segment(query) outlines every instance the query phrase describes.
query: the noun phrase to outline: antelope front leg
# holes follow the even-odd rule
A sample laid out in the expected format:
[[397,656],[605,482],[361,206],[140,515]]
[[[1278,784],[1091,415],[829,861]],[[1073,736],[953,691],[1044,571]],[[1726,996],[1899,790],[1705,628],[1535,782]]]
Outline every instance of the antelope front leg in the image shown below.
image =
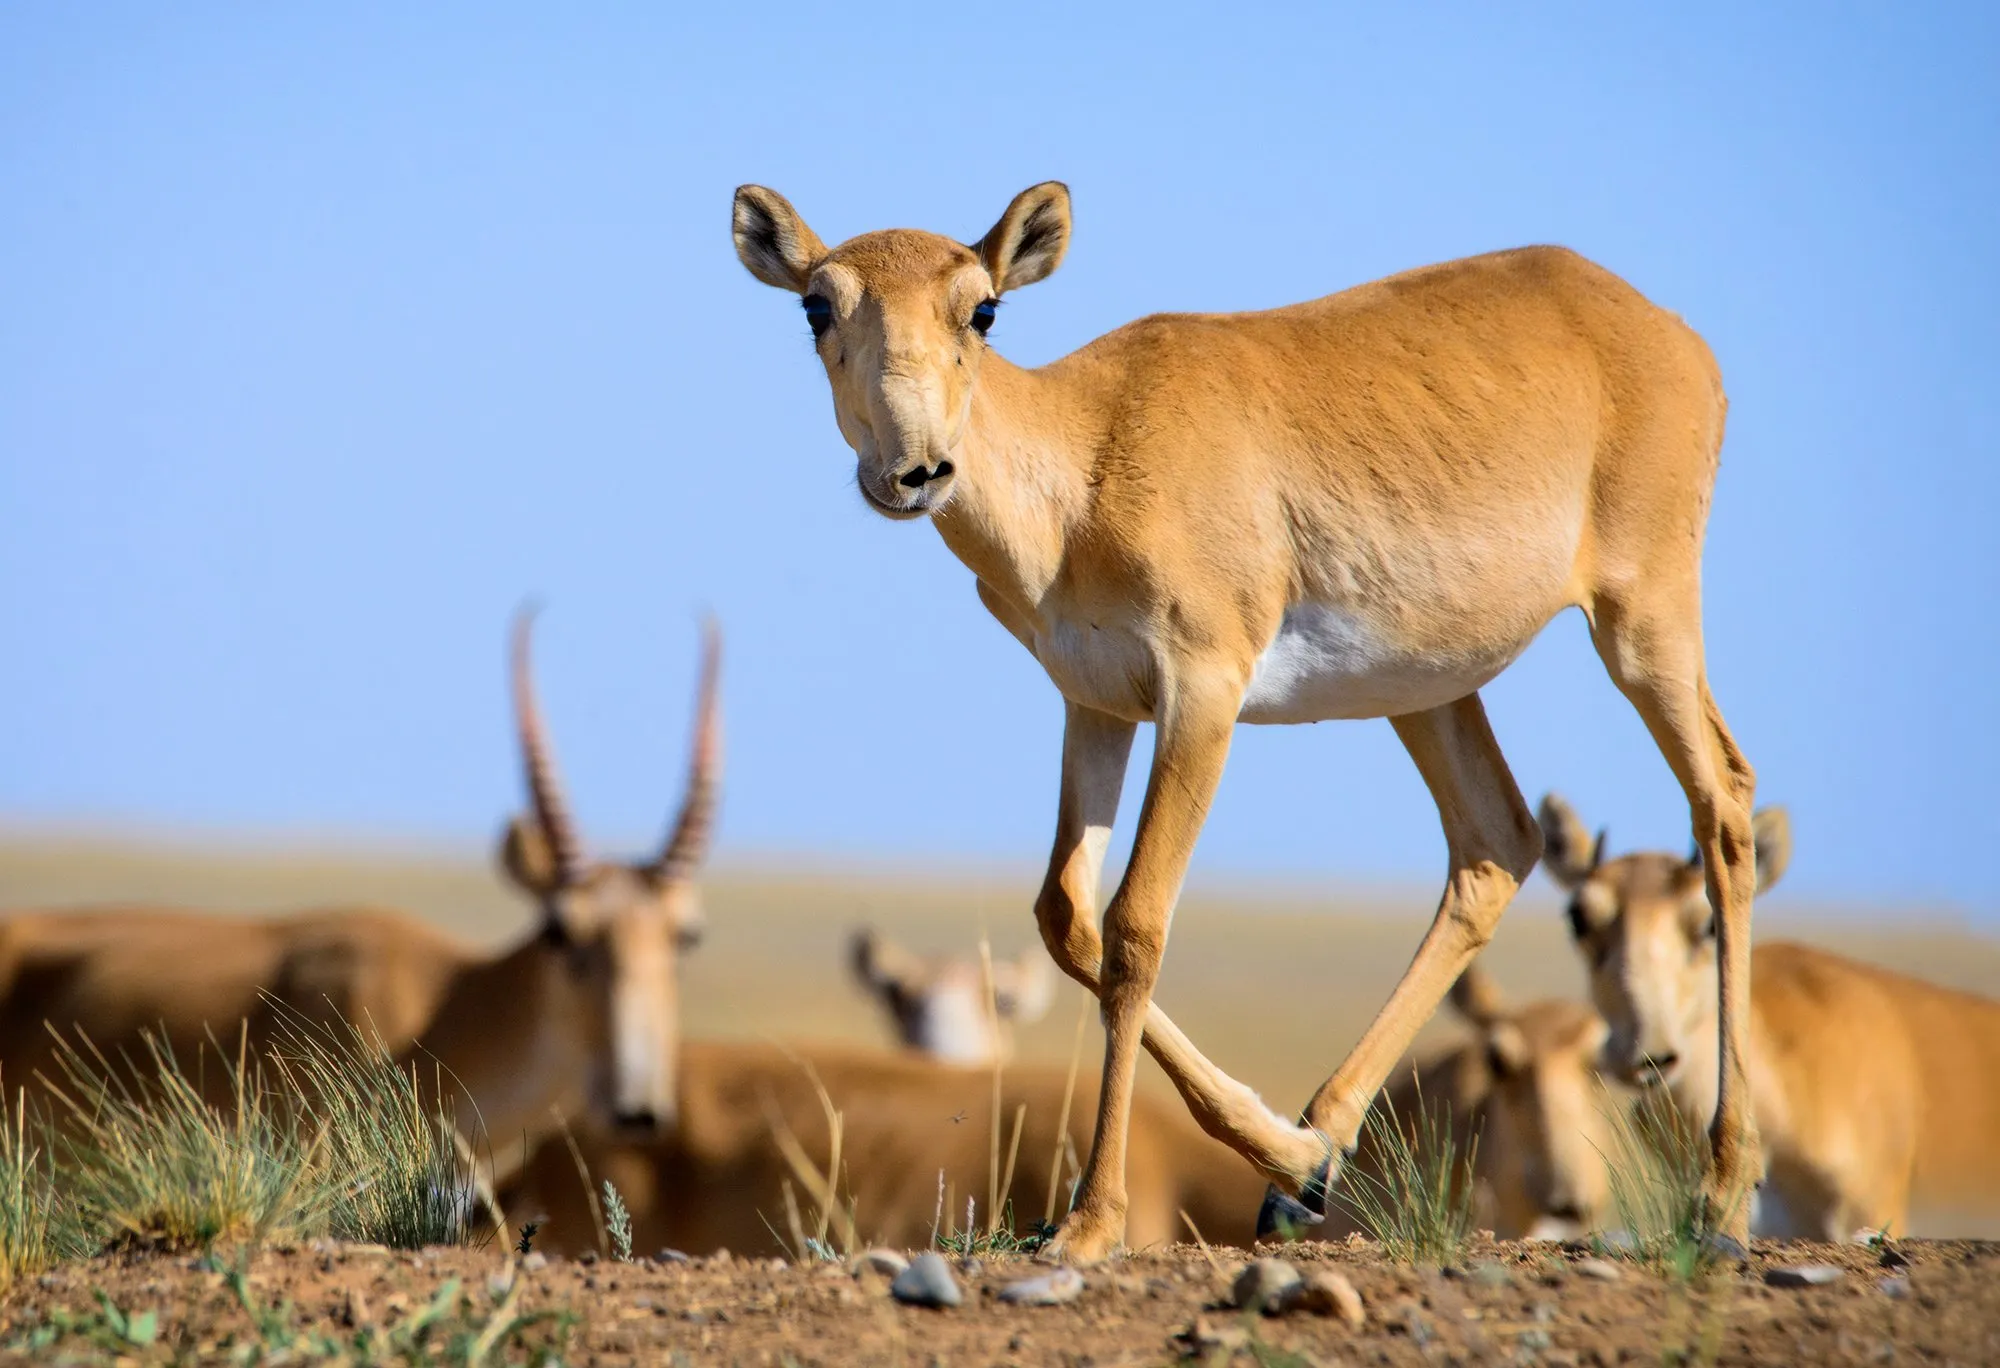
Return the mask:
[[[1097,987],[1106,1033],[1102,1085],[1092,1147],[1076,1202],[1051,1247],[1054,1256],[1088,1262],[1108,1255],[1122,1239],[1127,1205],[1124,1171],[1134,1071],[1174,906],[1192,852],[1227,757],[1239,699],[1223,689],[1207,697],[1184,687],[1168,690],[1159,712],[1156,750],[1129,867],[1103,918],[1103,950]],[[1075,919],[1064,937],[1066,949],[1075,950]]]
[[[1447,840],[1450,877],[1432,924],[1404,975],[1366,1033],[1308,1105],[1305,1122],[1351,1153],[1368,1107],[1417,1032],[1432,1015],[1448,989],[1491,937],[1508,903],[1541,854],[1540,832],[1502,757],[1477,694],[1436,710],[1390,719],[1436,800]],[[1288,1203],[1274,1190],[1259,1221],[1260,1234],[1271,1233],[1284,1217],[1309,1222],[1325,1214],[1328,1187],[1336,1174],[1330,1162],[1325,1173],[1304,1186],[1298,1203]]]
[[[1045,880],[1036,904],[1036,917],[1045,944],[1060,969],[1097,996],[1103,950],[1097,923],[1099,883],[1127,769],[1135,724],[1070,703],[1067,709],[1057,832]],[[1146,1008],[1143,1043],[1163,1069],[1204,1131],[1295,1192],[1324,1172],[1330,1148],[1325,1138],[1274,1113],[1251,1089],[1218,1068],[1193,1045],[1156,1002]]]

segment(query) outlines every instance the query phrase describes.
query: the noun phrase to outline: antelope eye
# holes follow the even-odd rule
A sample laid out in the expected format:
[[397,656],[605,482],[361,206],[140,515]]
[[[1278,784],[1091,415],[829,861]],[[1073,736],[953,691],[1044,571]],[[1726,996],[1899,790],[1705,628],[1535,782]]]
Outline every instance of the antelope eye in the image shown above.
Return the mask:
[[985,336],[996,319],[998,300],[989,298],[976,305],[971,316],[969,326],[981,336]]
[[824,296],[817,294],[810,294],[803,297],[801,302],[810,329],[815,338],[821,337],[832,324],[833,319],[830,301]]

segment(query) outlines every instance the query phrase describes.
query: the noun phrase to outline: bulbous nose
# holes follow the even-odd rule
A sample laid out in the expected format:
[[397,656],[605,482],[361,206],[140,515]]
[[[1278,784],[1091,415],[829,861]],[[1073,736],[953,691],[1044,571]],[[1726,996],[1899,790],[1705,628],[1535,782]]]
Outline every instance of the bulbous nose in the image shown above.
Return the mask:
[[913,489],[921,488],[927,483],[950,476],[954,470],[952,462],[947,459],[942,459],[933,467],[927,467],[921,464],[913,466],[898,478],[898,484]]
[[661,1129],[662,1119],[656,1109],[650,1106],[631,1107],[617,1110],[614,1119],[619,1127],[628,1130],[652,1132]]

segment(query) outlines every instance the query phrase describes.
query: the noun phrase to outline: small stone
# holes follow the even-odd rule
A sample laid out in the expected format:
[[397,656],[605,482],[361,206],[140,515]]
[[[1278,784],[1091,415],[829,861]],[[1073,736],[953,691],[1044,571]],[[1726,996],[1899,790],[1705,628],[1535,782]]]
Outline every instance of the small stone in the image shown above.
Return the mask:
[[1270,1308],[1284,1291],[1302,1280],[1298,1271],[1289,1261],[1276,1258],[1259,1258],[1249,1263],[1233,1281],[1231,1296],[1232,1304],[1240,1309],[1261,1310]]
[[1365,1312],[1361,1297],[1350,1281],[1342,1274],[1330,1271],[1317,1271],[1282,1289],[1275,1302],[1279,1315],[1296,1311],[1341,1320],[1352,1330],[1360,1330],[1365,1322]]
[[732,1261],[732,1256],[728,1248],[719,1248],[709,1257],[709,1264],[713,1267],[721,1267],[728,1266]]
[[976,1281],[982,1277],[984,1272],[983,1266],[977,1258],[967,1257],[960,1260],[958,1269],[959,1273],[968,1280]]
[[936,1308],[960,1306],[962,1299],[962,1292],[949,1266],[941,1256],[932,1250],[918,1255],[893,1281],[890,1290],[895,1299],[906,1304]]
[[1705,1237],[1703,1244],[1704,1250],[1712,1258],[1738,1264],[1746,1264],[1749,1260],[1749,1253],[1744,1244],[1731,1235],[1716,1233]]
[[681,1250],[670,1248],[661,1248],[654,1256],[654,1262],[662,1264],[686,1264],[690,1262],[690,1256]]
[[1592,1257],[1579,1260],[1573,1266],[1573,1270],[1580,1276],[1601,1281],[1612,1282],[1622,1280],[1623,1271],[1615,1264],[1599,1258]]
[[785,1272],[789,1267],[788,1261],[779,1257],[775,1257],[768,1260],[765,1266],[770,1272]]
[[1639,1247],[1638,1242],[1630,1231],[1620,1228],[1601,1232],[1591,1242],[1605,1253],[1637,1254]]
[[587,1266],[593,1265],[597,1262],[599,1257],[597,1251],[586,1249],[577,1256],[577,1263]]
[[1823,1264],[1808,1264],[1769,1269],[1765,1275],[1765,1282],[1771,1286],[1795,1288],[1826,1285],[1837,1281],[1844,1276],[1843,1270],[1835,1266]]
[[1897,1300],[1907,1299],[1911,1294],[1911,1284],[1906,1276],[1891,1276],[1880,1279],[1877,1286],[1884,1295]]
[[884,1248],[873,1248],[862,1253],[853,1260],[853,1268],[855,1272],[869,1271],[893,1279],[909,1267],[909,1260],[896,1251]]
[[1228,1355],[1249,1345],[1249,1332],[1244,1326],[1234,1323],[1215,1324],[1203,1317],[1199,1317],[1172,1339],[1190,1357],[1206,1357],[1217,1354]]
[[1044,1306],[1060,1305],[1075,1300],[1084,1291],[1084,1278],[1073,1268],[1059,1267],[1044,1275],[1012,1283],[998,1291],[998,1300],[1011,1305]]
[[549,1262],[547,1256],[539,1251],[532,1251],[522,1257],[520,1261],[521,1269],[528,1272],[538,1272],[546,1268]]

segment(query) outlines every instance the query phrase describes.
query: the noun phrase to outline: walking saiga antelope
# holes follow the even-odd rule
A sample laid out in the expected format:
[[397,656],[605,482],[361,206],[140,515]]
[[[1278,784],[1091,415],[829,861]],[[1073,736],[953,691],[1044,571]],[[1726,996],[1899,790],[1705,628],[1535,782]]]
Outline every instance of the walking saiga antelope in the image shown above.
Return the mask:
[[[1067,702],[1057,833],[1036,916],[1057,965],[1099,995],[1106,1031],[1102,1100],[1083,1189],[1054,1252],[1091,1260],[1117,1245],[1126,1204],[1121,1180],[1136,1051],[1143,1039],[1208,1132],[1228,1142],[1295,1199],[1293,1220],[1319,1213],[1366,1110],[1400,1054],[1480,947],[1539,855],[1539,834],[1489,728],[1478,693],[1564,607],[1582,607],[1605,666],[1646,722],[1687,795],[1721,924],[1718,962],[1723,1028],[1711,1195],[1730,1194],[1761,1167],[1740,1073],[1749,979],[1751,769],[1727,732],[1704,675],[1698,563],[1726,408],[1715,360],[1693,330],[1610,273],[1561,248],[1531,247],[1416,270],[1308,303],[1246,315],[1152,315],[1034,371],[1010,365],[988,345],[1001,297],[1054,271],[1071,237],[1069,191],[1054,181],[1024,190],[974,246],[913,229],[865,233],[830,250],[781,195],[756,185],[735,192],[732,230],[738,257],[759,281],[800,295],[865,504],[894,520],[927,516],[975,577],[982,603],[1040,662]],[[1292,1126],[1203,1057],[1151,999],[1174,905],[1238,722],[1287,723],[1388,716],[1438,802],[1450,872],[1431,930],[1373,1024]],[[1156,724],[1155,755],[1128,867],[1097,928],[1098,878],[1136,723]]]
[[856,931],[850,947],[850,965],[860,985],[880,1002],[890,1016],[900,1044],[937,1060],[968,1064],[988,1063],[1011,1054],[1011,1026],[1033,1022],[1045,1014],[1053,998],[1053,972],[1045,952],[1034,946],[1014,960],[998,960],[983,968],[979,961],[915,955],[871,927]]
[[[407,915],[379,910],[339,910],[257,920],[150,907],[15,913],[0,920],[0,1076],[25,1082],[37,1070],[57,1078],[47,1026],[80,1030],[109,1054],[136,1048],[141,1030],[160,1030],[182,1060],[194,1058],[210,1034],[227,1046],[247,1019],[254,1047],[267,1043],[286,1009],[319,1020],[331,1012],[375,1032],[397,1054],[441,1061],[474,1103],[499,1163],[517,1162],[522,1143],[553,1127],[552,1110],[648,1134],[671,1120],[677,1091],[677,958],[700,935],[701,915],[694,878],[709,842],[719,778],[718,639],[711,628],[706,645],[690,775],[678,820],[659,854],[635,863],[592,862],[586,856],[561,792],[530,679],[528,617],[521,616],[513,634],[513,685],[531,811],[511,824],[501,846],[503,868],[541,911],[536,932],[501,955],[487,957]],[[475,1124],[461,1105],[460,1124]]]
[[[2000,1004],[1801,945],[1769,942],[1756,947],[1745,1047],[1750,1096],[1768,1167],[1755,1209],[1759,1234],[1843,1241],[1866,1229],[1960,1235],[1994,1228],[2000,1211]],[[1716,1012],[1712,972],[1716,928],[1699,859],[1649,851],[1606,860],[1603,835],[1593,838],[1566,802],[1550,794],[1542,804],[1549,875],[1572,894],[1568,916],[1577,947],[1589,967],[1593,995],[1611,1026],[1606,1066],[1632,1082],[1666,1087],[1684,1121],[1700,1126],[1715,1109]],[[1777,882],[1789,862],[1792,836],[1784,809],[1767,807],[1753,818],[1759,892]]]

